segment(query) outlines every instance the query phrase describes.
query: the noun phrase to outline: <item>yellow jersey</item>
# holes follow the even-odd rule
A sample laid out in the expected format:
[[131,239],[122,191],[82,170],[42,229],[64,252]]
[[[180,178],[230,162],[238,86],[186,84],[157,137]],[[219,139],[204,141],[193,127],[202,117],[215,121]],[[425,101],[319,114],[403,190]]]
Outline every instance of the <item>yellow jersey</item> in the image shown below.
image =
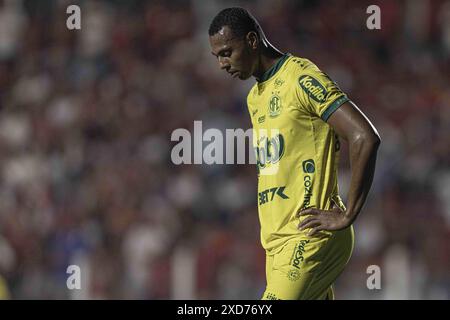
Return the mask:
[[8,289],[8,286],[4,278],[0,275],[0,300],[6,300],[10,299],[10,293]]
[[326,122],[332,113],[349,99],[332,80],[313,63],[307,59],[286,54],[277,61],[251,89],[246,99],[253,127],[253,144],[258,172],[258,211],[261,228],[261,243],[268,253],[275,253],[284,243],[308,230],[300,231],[297,228],[299,221],[296,215],[298,209],[312,207],[328,210],[333,203],[345,210],[344,204],[339,196],[337,177],[337,172],[340,146],[338,137],[331,126]]

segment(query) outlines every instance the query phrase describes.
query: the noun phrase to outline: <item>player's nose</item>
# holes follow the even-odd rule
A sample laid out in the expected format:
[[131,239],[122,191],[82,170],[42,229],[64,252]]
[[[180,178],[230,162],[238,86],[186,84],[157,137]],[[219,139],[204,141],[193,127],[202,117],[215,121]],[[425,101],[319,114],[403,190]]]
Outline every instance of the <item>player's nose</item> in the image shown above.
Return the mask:
[[219,63],[221,71],[222,70],[227,70],[227,72],[230,68],[230,67],[229,63],[223,60],[224,59],[219,59]]
[[228,71],[230,68],[230,66],[228,65],[222,65],[220,66],[221,70],[226,70],[228,73]]

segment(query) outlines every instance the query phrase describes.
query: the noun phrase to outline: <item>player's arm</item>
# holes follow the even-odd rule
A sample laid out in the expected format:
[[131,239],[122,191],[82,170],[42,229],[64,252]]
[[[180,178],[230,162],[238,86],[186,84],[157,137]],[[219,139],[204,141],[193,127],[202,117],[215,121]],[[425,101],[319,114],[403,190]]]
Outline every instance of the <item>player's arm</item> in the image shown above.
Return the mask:
[[377,131],[367,118],[352,102],[348,101],[341,105],[329,118],[327,123],[333,127],[337,134],[349,144],[349,148],[351,169],[351,179],[346,207],[346,212],[342,212],[338,207],[330,211],[314,209],[307,209],[299,212],[299,215],[309,215],[299,226],[300,231],[307,228],[312,228],[310,235],[321,230],[340,230],[345,228],[352,224],[357,217],[363,206],[371,186],[373,179],[375,167],[377,151],[381,141]]
[[331,115],[328,122],[334,129],[340,137],[344,139],[349,144],[349,148],[351,169],[351,179],[347,203],[346,202],[347,209],[345,214],[352,223],[356,218],[363,206],[372,183],[375,169],[377,151],[381,141],[378,132],[364,114],[351,102],[346,102]]

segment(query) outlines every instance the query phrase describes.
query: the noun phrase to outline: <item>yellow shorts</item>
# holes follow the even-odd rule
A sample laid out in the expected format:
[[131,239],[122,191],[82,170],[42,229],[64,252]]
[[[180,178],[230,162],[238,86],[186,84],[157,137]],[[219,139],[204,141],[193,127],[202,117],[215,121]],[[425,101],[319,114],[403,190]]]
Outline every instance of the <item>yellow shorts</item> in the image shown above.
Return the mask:
[[354,231],[352,226],[343,230],[331,232],[320,232],[320,236],[314,237],[308,237],[301,235],[297,238],[287,241],[274,255],[266,255],[266,272],[267,286],[262,298],[264,300],[322,300],[327,299],[334,300],[334,295],[332,285],[343,270],[351,256],[354,245]]

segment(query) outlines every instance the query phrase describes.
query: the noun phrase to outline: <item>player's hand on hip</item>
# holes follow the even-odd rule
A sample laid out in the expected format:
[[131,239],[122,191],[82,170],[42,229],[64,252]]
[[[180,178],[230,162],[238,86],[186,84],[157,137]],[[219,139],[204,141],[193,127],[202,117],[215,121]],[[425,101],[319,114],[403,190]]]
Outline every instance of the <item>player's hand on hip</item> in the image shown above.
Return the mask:
[[351,222],[346,216],[344,211],[340,207],[335,206],[330,210],[322,210],[314,208],[310,208],[301,210],[297,213],[297,217],[299,218],[303,216],[307,216],[298,226],[298,230],[304,230],[310,228],[312,229],[308,234],[308,236],[313,236],[319,231],[323,230],[330,231],[342,230],[349,226]]

